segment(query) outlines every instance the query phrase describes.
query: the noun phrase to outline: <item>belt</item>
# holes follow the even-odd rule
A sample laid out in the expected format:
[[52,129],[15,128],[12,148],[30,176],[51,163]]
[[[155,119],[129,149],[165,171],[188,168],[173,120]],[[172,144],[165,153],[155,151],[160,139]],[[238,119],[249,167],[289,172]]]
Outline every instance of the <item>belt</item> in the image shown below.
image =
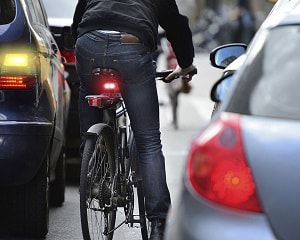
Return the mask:
[[127,34],[128,33],[124,34],[121,34],[120,39],[120,43],[123,44],[136,44],[141,42],[139,38],[131,34]]

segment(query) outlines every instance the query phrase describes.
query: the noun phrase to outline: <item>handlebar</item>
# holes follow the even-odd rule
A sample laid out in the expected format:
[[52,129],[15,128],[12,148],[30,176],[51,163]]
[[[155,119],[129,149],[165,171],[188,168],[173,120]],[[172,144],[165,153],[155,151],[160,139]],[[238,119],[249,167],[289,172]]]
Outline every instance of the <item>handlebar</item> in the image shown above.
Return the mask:
[[[176,76],[169,80],[165,80],[166,77],[174,71],[174,69],[167,69],[169,70],[157,71],[155,76],[157,80],[160,80],[166,83],[169,83],[176,79],[180,77],[181,76]],[[194,68],[194,69],[186,74],[187,75],[193,75],[197,74],[197,68]]]

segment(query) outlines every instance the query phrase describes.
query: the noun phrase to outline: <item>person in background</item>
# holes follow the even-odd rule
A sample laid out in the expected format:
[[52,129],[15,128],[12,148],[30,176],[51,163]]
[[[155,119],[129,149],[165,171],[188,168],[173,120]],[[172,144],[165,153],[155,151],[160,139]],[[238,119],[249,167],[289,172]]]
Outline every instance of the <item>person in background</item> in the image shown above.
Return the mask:
[[165,161],[162,149],[159,116],[159,106],[155,78],[155,68],[152,62],[152,55],[157,46],[158,32],[158,24],[165,30],[167,38],[172,45],[178,61],[177,68],[167,77],[167,81],[176,76],[185,76],[186,81],[191,81],[195,68],[193,64],[194,50],[192,36],[187,17],[180,14],[175,0],[116,0],[112,1],[102,0],[79,0],[73,17],[72,32],[75,42],[76,68],[80,79],[79,102],[79,113],[82,141],[81,150],[84,145],[84,134],[90,126],[102,120],[104,114],[98,114],[98,110],[89,107],[85,99],[90,90],[88,87],[91,80],[92,69],[98,67],[116,68],[122,75],[119,85],[129,116],[136,141],[143,182],[147,217],[151,223],[151,229],[150,240],[162,240],[165,226],[165,221],[171,202],[169,191],[166,180]]
[[235,22],[237,23],[235,28],[234,29],[232,37],[233,37],[233,42],[239,42],[243,43],[248,44],[254,35],[255,33],[256,26],[255,21],[255,17],[252,11],[251,4],[252,3],[248,0],[239,0],[237,6],[235,10]]

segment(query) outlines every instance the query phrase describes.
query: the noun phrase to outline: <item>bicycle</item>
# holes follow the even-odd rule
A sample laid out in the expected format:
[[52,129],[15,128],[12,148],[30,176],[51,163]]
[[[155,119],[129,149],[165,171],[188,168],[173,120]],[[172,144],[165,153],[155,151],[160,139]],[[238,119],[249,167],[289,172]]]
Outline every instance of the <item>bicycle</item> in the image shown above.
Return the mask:
[[[143,189],[134,137],[129,123],[125,106],[117,83],[120,75],[117,70],[109,68],[98,68],[93,70],[92,77],[101,84],[98,95],[92,95],[86,96],[89,105],[93,107],[103,108],[108,120],[104,123],[98,123],[90,127],[86,134],[86,140],[83,154],[80,177],[80,211],[82,232],[84,240],[99,239],[113,240],[114,231],[124,224],[128,224],[129,228],[139,224],[143,240],[148,240],[148,225],[145,212],[144,198]],[[172,70],[156,72],[156,79],[163,80]],[[116,220],[117,210],[121,208],[125,212],[121,222],[116,225]],[[134,214],[134,199],[136,191],[138,203],[138,215]]]

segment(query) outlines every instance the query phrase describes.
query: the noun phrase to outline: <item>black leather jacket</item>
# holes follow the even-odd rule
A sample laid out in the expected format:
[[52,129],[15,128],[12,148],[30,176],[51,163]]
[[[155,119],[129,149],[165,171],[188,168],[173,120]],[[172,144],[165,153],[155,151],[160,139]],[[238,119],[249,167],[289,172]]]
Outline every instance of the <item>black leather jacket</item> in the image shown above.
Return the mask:
[[180,67],[185,68],[192,64],[194,55],[194,50],[191,31],[189,27],[187,17],[180,14],[177,6],[175,0],[79,0],[74,15],[72,27],[72,33],[75,40],[84,33],[94,30],[113,30],[132,34],[140,38],[144,44],[148,46],[151,50],[155,50],[157,45],[158,23],[166,31],[166,35],[172,46],[176,55]]

